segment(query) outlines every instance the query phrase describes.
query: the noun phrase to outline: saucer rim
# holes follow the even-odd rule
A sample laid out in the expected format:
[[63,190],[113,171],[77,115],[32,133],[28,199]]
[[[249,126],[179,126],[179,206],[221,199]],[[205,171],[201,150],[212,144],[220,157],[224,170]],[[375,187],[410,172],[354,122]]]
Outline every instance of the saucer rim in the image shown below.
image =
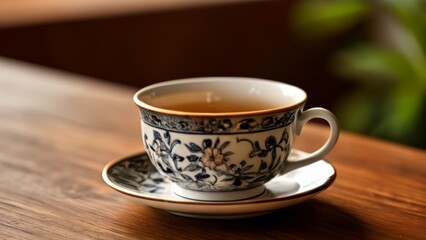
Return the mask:
[[[266,199],[258,198],[249,199],[238,201],[202,201],[187,199],[164,199],[160,197],[152,197],[143,195],[139,195],[137,192],[131,191],[114,183],[109,179],[108,174],[108,170],[113,166],[118,163],[137,156],[139,155],[146,154],[146,150],[139,150],[139,151],[116,158],[105,165],[102,171],[102,178],[107,185],[111,188],[119,192],[127,195],[133,197],[140,198],[145,200],[152,201],[168,203],[190,205],[202,205],[206,206],[217,205],[240,205],[245,204],[249,205],[253,204],[266,203],[277,202],[305,197],[324,191],[332,185],[336,179],[337,175],[336,169],[331,163],[324,159],[318,160],[324,162],[331,166],[333,170],[333,174],[329,177],[327,179],[324,183],[317,187],[307,191],[294,194],[294,195],[283,196],[279,197]],[[304,151],[293,149],[293,151],[304,153]]]

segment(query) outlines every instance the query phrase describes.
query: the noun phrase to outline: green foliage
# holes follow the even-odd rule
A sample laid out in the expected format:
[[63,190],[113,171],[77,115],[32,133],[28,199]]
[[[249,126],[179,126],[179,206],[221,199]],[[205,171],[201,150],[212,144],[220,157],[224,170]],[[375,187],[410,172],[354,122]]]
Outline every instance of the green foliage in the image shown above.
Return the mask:
[[[366,133],[420,147],[426,148],[426,127],[423,126],[426,122],[426,14],[423,12],[425,1],[408,0],[409,1],[385,0],[368,2],[359,0],[336,0],[315,2],[303,1],[295,9],[295,18],[296,26],[300,27],[311,36],[325,37],[364,21],[374,34],[371,38],[355,36],[356,40],[336,53],[335,57],[330,64],[335,72],[341,76],[356,81],[358,87],[338,104],[336,111],[343,128]],[[311,27],[315,25],[316,30],[313,35]]]
[[344,1],[311,1],[303,2],[295,7],[293,17],[296,27],[307,30],[303,32],[308,35],[327,35],[340,30],[347,28],[362,18],[370,10],[368,4],[357,0],[348,0]]

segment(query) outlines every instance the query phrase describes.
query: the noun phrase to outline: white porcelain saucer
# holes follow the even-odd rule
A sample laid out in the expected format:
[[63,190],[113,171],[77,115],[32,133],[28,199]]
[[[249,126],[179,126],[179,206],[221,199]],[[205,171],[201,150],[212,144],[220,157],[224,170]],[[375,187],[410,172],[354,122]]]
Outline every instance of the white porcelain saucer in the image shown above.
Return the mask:
[[[139,199],[145,204],[149,206],[167,211],[174,214],[188,217],[218,219],[226,219],[250,217],[265,214],[275,210],[299,203],[308,199],[329,187],[334,181],[336,177],[336,172],[334,168],[331,164],[324,160],[319,161],[276,177],[270,181],[265,185],[266,191],[261,195],[255,198],[237,201],[227,201],[213,202],[192,200],[180,197],[172,192],[172,182],[160,175],[150,161],[145,151],[137,154],[117,159],[107,164],[104,168],[102,174],[103,179],[109,186],[118,191]],[[289,158],[293,158],[296,155],[307,154],[298,150],[293,150]]]

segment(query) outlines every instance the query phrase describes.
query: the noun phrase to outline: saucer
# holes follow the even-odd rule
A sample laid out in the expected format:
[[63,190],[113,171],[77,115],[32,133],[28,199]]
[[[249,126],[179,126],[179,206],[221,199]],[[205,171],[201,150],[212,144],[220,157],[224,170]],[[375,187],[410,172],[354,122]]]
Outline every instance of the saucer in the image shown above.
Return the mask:
[[[213,219],[227,219],[251,217],[261,215],[302,202],[310,198],[328,188],[334,181],[336,177],[336,172],[333,166],[325,160],[320,160],[312,164],[299,168],[276,177],[265,184],[265,191],[261,195],[254,198],[237,201],[200,201],[183,198],[175,194],[172,189],[174,184],[163,176],[158,173],[145,152],[141,152],[136,154],[115,160],[107,164],[104,168],[102,174],[103,180],[112,188],[120,192],[139,199],[143,203],[151,207],[164,210],[173,214],[189,217]],[[292,150],[289,159],[293,158],[298,155],[304,155],[304,152],[297,150]]]

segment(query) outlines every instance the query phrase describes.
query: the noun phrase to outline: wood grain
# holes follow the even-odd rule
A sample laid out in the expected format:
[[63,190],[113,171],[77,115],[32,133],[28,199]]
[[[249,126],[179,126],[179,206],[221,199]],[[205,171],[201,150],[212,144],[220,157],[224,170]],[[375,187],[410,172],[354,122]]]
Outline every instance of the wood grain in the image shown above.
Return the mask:
[[[342,131],[338,145],[327,158],[337,168],[337,179],[332,187],[310,201],[257,218],[237,220],[201,220],[179,217],[142,205],[137,199],[123,195],[109,188],[101,179],[101,170],[110,160],[141,148],[138,113],[132,101],[132,96],[136,89],[104,83],[93,79],[59,72],[0,58],[0,239],[423,239],[426,235],[426,151]],[[296,147],[308,151],[316,148],[327,136],[327,128],[312,124],[306,128]]]

